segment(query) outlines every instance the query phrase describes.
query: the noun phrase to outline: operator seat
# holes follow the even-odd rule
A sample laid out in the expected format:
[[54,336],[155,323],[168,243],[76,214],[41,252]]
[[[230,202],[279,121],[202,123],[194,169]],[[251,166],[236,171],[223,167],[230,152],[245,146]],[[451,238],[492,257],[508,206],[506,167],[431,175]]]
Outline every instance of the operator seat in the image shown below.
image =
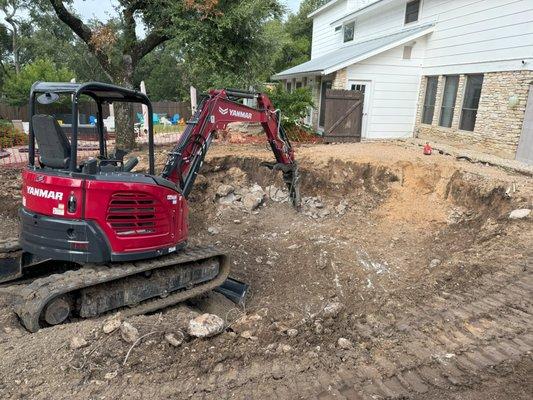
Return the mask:
[[41,164],[49,168],[62,169],[67,169],[69,165],[71,153],[71,147],[68,139],[56,120],[53,116],[44,114],[37,114],[32,117],[32,125],[35,138],[39,148],[39,155]]

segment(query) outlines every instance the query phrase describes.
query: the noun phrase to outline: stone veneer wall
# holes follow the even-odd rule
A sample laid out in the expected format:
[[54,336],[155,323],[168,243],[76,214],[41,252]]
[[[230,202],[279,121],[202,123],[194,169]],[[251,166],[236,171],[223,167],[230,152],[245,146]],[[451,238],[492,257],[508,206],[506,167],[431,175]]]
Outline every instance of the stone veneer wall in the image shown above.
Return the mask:
[[334,89],[345,90],[347,87],[347,69],[345,68],[336,72],[332,84],[332,88]]
[[[423,77],[420,88],[415,130],[418,134],[425,135],[440,136],[444,138],[457,139],[465,142],[479,144],[491,151],[503,152],[514,155],[520,138],[528,95],[530,85],[533,81],[533,71],[512,71],[508,72],[499,72],[485,73],[479,107],[474,131],[459,130],[459,126],[466,82],[466,75],[460,75],[458,91],[451,128],[440,127],[439,123],[445,77],[439,76],[435,111],[432,124],[422,124],[421,119],[426,89],[426,77]],[[517,96],[518,103],[515,107],[510,106],[509,101],[512,96]]]

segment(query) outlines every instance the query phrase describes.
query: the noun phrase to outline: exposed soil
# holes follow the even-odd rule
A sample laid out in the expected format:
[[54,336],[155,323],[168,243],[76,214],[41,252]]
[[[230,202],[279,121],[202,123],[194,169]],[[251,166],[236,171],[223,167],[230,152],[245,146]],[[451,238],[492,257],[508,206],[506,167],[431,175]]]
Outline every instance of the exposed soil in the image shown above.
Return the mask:
[[[516,208],[533,208],[533,181],[526,177],[440,155],[423,157],[419,149],[399,144],[372,143],[356,145],[323,145],[298,147],[297,155],[302,173],[303,212],[297,212],[286,202],[267,198],[257,210],[247,211],[238,199],[222,204],[216,193],[221,184],[231,184],[238,196],[257,184],[272,198],[272,185],[282,189],[282,179],[259,165],[272,157],[263,146],[213,146],[191,199],[191,244],[215,243],[231,255],[234,277],[251,285],[245,308],[238,308],[216,294],[194,301],[188,307],[218,314],[229,323],[224,333],[208,339],[187,338],[178,348],[170,345],[163,336],[183,328],[184,306],[174,307],[153,315],[132,317],[127,320],[146,337],[133,347],[116,332],[108,335],[101,331],[107,315],[98,319],[77,321],[28,334],[19,324],[8,303],[13,287],[0,287],[0,353],[0,392],[5,399],[197,398],[214,399],[370,399],[393,398],[426,399],[528,399],[533,391],[531,351],[533,347],[532,295],[533,217],[511,221],[507,215]],[[11,237],[17,228],[16,211],[20,197],[16,171],[3,171],[0,194],[1,238]],[[73,350],[69,344],[74,336],[86,339],[87,345]],[[163,151],[157,158],[159,167],[165,160]]]

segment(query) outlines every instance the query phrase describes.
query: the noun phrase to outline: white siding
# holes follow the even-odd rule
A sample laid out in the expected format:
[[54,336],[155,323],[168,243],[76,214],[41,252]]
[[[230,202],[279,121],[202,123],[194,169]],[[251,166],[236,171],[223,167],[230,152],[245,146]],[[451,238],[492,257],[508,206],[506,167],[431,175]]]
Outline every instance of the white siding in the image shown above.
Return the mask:
[[[533,0],[422,0],[421,14],[418,22],[407,26],[436,22],[435,30],[428,40],[423,75],[438,74],[484,72],[533,69]],[[379,7],[356,18],[355,42],[362,41],[404,29],[405,0],[397,0]],[[316,17],[322,19],[317,25],[316,37],[313,35],[313,57],[325,54],[343,46],[341,34],[334,34],[334,26],[326,24],[342,17],[343,11],[347,14],[346,6],[342,1],[336,6]]]
[[[460,0],[451,2],[442,0],[425,0],[424,19],[437,20],[435,32],[429,37],[424,66],[424,74],[466,73],[533,69],[533,0]],[[522,60],[527,61],[524,66]]]
[[373,139],[411,137],[415,122],[422,63],[424,55],[425,39],[419,39],[418,43],[414,46],[410,60],[403,60],[403,45],[366,60],[348,67],[347,72],[348,80],[371,81],[371,92],[366,96],[365,101],[369,101],[368,113],[364,138]]
[[342,1],[314,17],[313,24],[311,58],[319,57],[338,48],[340,43],[342,43],[342,30],[339,32],[335,32],[335,27],[330,25],[333,21],[342,17],[346,12],[346,1]]

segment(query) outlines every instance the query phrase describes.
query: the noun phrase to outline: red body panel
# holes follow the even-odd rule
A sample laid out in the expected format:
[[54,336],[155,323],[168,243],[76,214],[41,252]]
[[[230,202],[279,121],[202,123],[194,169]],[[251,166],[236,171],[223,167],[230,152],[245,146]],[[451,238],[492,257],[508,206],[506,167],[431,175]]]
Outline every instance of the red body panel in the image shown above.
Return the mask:
[[[73,178],[56,174],[47,174],[26,169],[23,173],[23,205],[27,210],[43,215],[66,219],[95,221],[104,233],[113,253],[121,253],[140,252],[172,247],[187,240],[188,234],[188,207],[186,199],[176,191],[159,185],[136,182],[106,181]],[[77,207],[74,213],[68,212],[68,198],[75,195]]]

